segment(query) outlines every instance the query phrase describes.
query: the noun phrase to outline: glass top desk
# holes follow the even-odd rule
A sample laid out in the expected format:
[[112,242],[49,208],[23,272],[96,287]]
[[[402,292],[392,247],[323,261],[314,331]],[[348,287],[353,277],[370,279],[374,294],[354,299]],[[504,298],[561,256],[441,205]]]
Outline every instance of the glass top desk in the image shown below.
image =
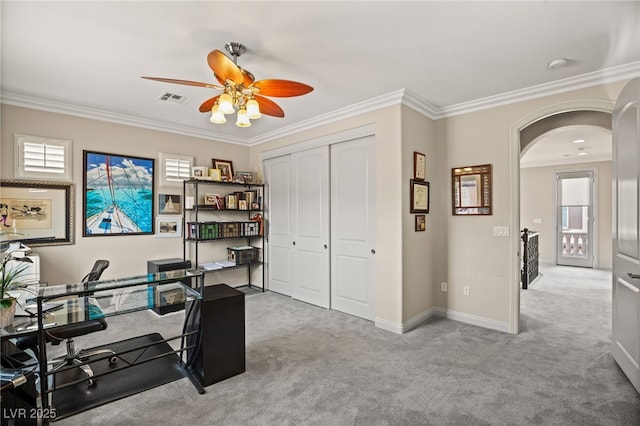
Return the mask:
[[[37,308],[35,317],[16,317],[13,324],[0,330],[1,339],[17,337],[36,333],[38,338],[39,369],[43,378],[56,374],[47,370],[47,333],[55,334],[55,328],[112,316],[163,306],[174,303],[195,302],[189,305],[193,306],[200,303],[204,286],[204,273],[195,269],[185,269],[160,272],[137,276],[64,285],[46,286],[38,288],[35,296]],[[196,330],[187,330],[186,325],[192,310],[185,311],[185,324],[181,335],[167,339],[163,338],[165,343],[171,340],[181,339],[180,349],[167,352],[164,356],[179,354],[177,360],[200,394],[205,390],[191,371],[189,361],[183,362],[183,354],[189,349],[198,350],[200,327]],[[50,400],[47,396],[59,389],[56,385],[51,387],[50,380],[40,380],[41,391],[40,395],[43,407],[50,406]],[[119,363],[117,370],[136,366]],[[199,316],[200,309],[192,309]],[[64,386],[71,386],[76,383],[65,383]],[[185,283],[191,282],[191,286]]]

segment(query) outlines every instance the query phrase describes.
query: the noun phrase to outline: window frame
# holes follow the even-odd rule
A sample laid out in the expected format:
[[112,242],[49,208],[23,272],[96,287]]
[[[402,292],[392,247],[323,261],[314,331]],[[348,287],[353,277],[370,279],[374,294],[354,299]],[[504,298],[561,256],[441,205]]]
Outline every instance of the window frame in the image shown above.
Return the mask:
[[[191,178],[191,171],[195,160],[194,156],[179,154],[159,152],[160,177],[159,186],[162,187],[182,187],[183,181]],[[187,174],[184,178],[170,178],[167,174],[167,160],[174,160],[187,162],[189,166]]]
[[[37,136],[20,134],[14,134],[14,176],[16,180],[31,180],[50,181],[73,182],[72,151],[72,141],[68,140]],[[25,161],[25,145],[29,143],[47,146],[63,147],[63,160],[64,168],[62,173],[58,173],[43,171],[34,171],[28,170]]]

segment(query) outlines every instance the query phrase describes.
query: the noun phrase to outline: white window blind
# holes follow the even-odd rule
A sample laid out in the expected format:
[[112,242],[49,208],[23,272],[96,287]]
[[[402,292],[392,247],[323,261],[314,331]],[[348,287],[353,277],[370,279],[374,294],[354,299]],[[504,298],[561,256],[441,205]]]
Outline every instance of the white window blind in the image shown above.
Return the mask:
[[191,170],[193,163],[193,157],[175,154],[160,153],[160,162],[162,165],[161,186],[181,186],[183,180],[191,178]]
[[18,179],[36,179],[72,181],[71,158],[71,141],[25,135],[14,134],[15,148],[15,177]]
[[33,172],[53,173],[62,174],[65,170],[65,152],[64,147],[43,143],[37,143],[25,142],[24,147],[24,167],[26,171]]

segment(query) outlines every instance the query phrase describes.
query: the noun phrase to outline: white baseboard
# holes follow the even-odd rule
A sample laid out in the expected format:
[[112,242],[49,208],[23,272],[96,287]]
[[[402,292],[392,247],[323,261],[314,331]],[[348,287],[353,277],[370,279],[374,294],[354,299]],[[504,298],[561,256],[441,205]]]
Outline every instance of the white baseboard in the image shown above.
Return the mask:
[[438,307],[434,307],[425,311],[402,323],[397,323],[379,318],[375,318],[375,326],[382,329],[398,334],[403,334],[418,326],[433,316],[443,317],[464,323],[499,331],[509,333],[509,325],[508,323],[468,314],[449,310]]
[[485,328],[499,331],[509,333],[509,325],[508,323],[473,315],[454,311],[443,308],[435,307],[434,310],[436,315],[457,321]]

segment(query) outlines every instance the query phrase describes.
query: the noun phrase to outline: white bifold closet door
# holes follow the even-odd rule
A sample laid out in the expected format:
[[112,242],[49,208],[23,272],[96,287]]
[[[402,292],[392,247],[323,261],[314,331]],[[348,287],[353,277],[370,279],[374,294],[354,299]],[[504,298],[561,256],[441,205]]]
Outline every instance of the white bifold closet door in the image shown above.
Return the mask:
[[374,262],[376,226],[375,213],[375,163],[373,137],[368,137],[331,145],[331,308],[366,319],[375,320],[375,266]]
[[266,182],[268,231],[267,289],[322,307],[334,309],[353,315],[373,320],[375,313],[375,268],[373,259],[375,252],[375,162],[373,137],[367,137],[301,151],[266,160],[264,164]]
[[291,190],[292,174],[291,155],[285,155],[280,157],[266,160],[264,164],[264,172],[266,184],[265,192],[266,212],[268,220],[267,233],[268,241],[267,278],[268,290],[292,296],[292,267],[293,245],[291,211]]
[[329,146],[323,146],[318,148],[292,153],[292,195],[291,199],[293,240],[292,264],[293,268],[292,297],[296,299],[326,308],[330,308],[329,260],[329,162]]

